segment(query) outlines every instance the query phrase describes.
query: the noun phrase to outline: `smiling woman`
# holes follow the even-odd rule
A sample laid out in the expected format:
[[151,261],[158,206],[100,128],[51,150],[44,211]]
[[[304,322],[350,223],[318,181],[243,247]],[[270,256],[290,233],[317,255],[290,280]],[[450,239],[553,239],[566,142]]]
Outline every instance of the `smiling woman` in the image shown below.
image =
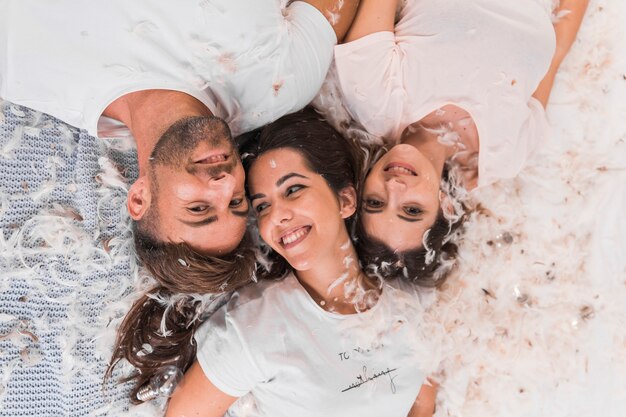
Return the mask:
[[414,336],[421,317],[420,295],[403,281],[383,282],[363,274],[345,224],[356,212],[357,160],[353,146],[311,110],[284,117],[257,132],[245,152],[249,193],[261,237],[271,249],[273,264],[260,275],[267,279],[236,291],[228,303],[215,313],[197,332],[198,353],[196,360],[170,400],[167,416],[199,415],[222,416],[237,398],[247,394],[252,396],[260,415],[313,417],[321,415],[366,416],[394,415],[432,416],[436,388],[425,379],[429,371],[421,367]]
[[387,277],[400,275],[425,285],[440,285],[453,266],[457,249],[453,241],[467,211],[464,201],[454,195],[466,195],[473,189],[517,176],[532,153],[548,139],[548,125],[544,109],[558,68],[574,40],[588,0],[564,0],[559,3],[558,18],[553,26],[549,13],[536,2],[504,2],[493,0],[464,1],[460,0],[427,1],[363,0],[345,43],[335,48],[335,62],[340,87],[351,114],[368,132],[386,139],[392,149],[372,166],[363,188],[363,207],[357,231],[359,252],[363,261]]

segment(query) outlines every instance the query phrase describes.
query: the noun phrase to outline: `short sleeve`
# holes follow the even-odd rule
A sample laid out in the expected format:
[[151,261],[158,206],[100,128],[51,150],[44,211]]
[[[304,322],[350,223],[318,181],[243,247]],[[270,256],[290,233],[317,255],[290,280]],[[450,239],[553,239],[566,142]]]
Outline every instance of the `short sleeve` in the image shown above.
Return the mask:
[[285,18],[289,28],[289,35],[288,46],[284,53],[283,71],[289,74],[292,81],[291,86],[295,94],[294,105],[287,113],[299,110],[308,104],[319,91],[329,69],[333,58],[333,48],[337,42],[335,33],[329,22],[317,8],[303,1],[295,1],[288,6]]
[[195,337],[198,346],[197,359],[205,375],[215,387],[226,394],[235,397],[240,397],[248,393],[257,384],[263,381],[262,375],[252,357],[240,330],[242,326],[237,321],[229,312],[230,301],[210,317],[197,331]]
[[[489,133],[484,135],[480,143],[478,188],[487,186],[501,179],[515,178],[523,168],[528,160],[540,145],[547,143],[550,136],[550,128],[544,107],[537,99],[531,97],[526,105],[515,106],[509,117],[494,118],[489,121]],[[511,132],[510,125],[519,125],[519,130]],[[521,119],[518,123],[514,122],[516,116]]]
[[345,44],[335,46],[335,62],[341,90],[346,104],[351,114],[368,132],[394,141],[399,140],[403,128],[402,121],[408,101],[408,96],[403,81],[404,65],[404,52],[396,43],[394,32],[384,31],[374,33]]

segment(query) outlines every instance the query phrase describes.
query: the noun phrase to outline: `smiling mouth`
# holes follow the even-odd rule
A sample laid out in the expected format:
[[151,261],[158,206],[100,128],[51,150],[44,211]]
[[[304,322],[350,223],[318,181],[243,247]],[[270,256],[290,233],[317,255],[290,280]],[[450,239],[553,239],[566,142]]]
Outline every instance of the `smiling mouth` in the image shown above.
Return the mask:
[[283,248],[288,249],[293,247],[297,245],[303,241],[308,235],[311,229],[311,226],[303,226],[291,230],[285,233],[280,237],[279,241]]
[[392,174],[398,175],[417,176],[415,169],[411,165],[403,163],[397,162],[392,162],[384,167],[384,172],[388,172]]
[[227,153],[219,152],[221,153],[214,153],[210,155],[205,156],[202,158],[195,161],[194,162],[194,163],[199,164],[209,164],[207,165],[220,164],[226,162],[230,157],[231,156]]

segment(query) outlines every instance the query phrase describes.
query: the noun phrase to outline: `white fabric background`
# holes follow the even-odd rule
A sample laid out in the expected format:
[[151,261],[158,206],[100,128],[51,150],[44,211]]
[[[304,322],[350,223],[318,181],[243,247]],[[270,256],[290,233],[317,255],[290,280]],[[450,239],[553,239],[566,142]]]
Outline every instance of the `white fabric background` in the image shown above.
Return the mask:
[[[548,112],[554,135],[517,179],[498,183],[474,196],[482,204],[467,225],[459,268],[431,310],[431,335],[441,348],[433,352],[433,360],[442,359],[445,376],[439,396],[437,416],[578,416],[621,417],[626,414],[626,221],[626,88],[626,6],[621,0],[593,0],[576,44],[558,76]],[[0,104],[0,357],[0,416],[158,415],[154,403],[126,410],[125,386],[100,386],[119,320],[140,291],[151,283],[135,266],[124,203],[125,190],[136,173],[132,144],[124,140],[103,142],[44,115],[5,102]],[[335,122],[347,121],[331,81],[316,100]],[[508,231],[513,237],[513,244],[502,244],[498,236]],[[351,126],[348,132],[370,139]]]

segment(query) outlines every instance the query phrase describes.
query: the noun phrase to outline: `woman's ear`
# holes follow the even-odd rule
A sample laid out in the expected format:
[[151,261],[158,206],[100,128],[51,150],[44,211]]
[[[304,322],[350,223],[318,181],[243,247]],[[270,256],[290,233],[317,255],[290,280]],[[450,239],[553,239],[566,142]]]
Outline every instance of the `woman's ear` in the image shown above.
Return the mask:
[[346,219],[350,217],[356,212],[357,204],[357,196],[355,188],[353,186],[349,186],[342,189],[338,194],[340,206],[340,213],[343,219]]
[[455,216],[456,212],[455,208],[450,196],[446,193],[440,189],[439,196],[440,208],[445,218],[448,219]]
[[149,181],[146,176],[138,178],[131,186],[128,192],[127,203],[128,212],[131,218],[136,221],[141,220],[149,208],[151,201],[151,194]]

